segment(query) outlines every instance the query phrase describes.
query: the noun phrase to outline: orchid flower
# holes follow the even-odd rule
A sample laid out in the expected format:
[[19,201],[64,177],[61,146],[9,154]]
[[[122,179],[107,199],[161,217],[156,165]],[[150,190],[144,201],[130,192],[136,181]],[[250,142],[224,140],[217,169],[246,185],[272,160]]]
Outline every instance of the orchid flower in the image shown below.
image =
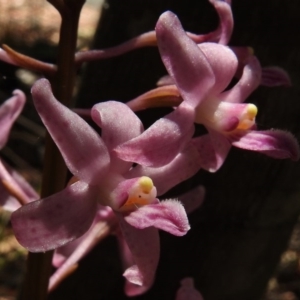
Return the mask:
[[[84,235],[62,247],[56,249],[53,259],[53,265],[58,268],[52,276],[51,275],[49,286],[49,291],[52,291],[65,277],[70,271],[74,270],[79,260],[87,254],[91,249],[108,235],[115,232],[117,235],[119,242],[121,255],[124,267],[125,270],[133,264],[134,258],[123,236],[121,231],[118,227],[118,220],[110,207],[106,207],[99,205],[98,211],[91,227]],[[204,198],[205,191],[202,186],[198,186],[178,197],[184,206],[185,210],[187,214],[191,213],[202,205]],[[128,281],[125,282],[125,293],[129,296],[140,294],[145,289],[135,285]]]
[[[0,206],[6,210],[13,211],[20,207],[21,203],[25,204],[31,201],[38,199],[38,195],[25,180],[22,176],[6,164],[0,161]],[[23,92],[19,90],[15,90],[12,97],[4,102],[0,107],[0,125],[1,129],[0,134],[0,150],[4,147],[7,142],[11,129],[15,121],[18,117],[23,109],[26,100],[25,96]]]
[[201,294],[196,290],[194,286],[194,282],[193,278],[189,278],[189,277],[181,280],[181,286],[177,291],[175,300],[203,300],[203,298]]
[[[150,287],[153,281],[159,255],[159,238],[157,228],[179,236],[184,235],[189,229],[186,213],[181,203],[175,200],[168,200],[160,202],[156,197],[183,180],[193,175],[199,168],[198,157],[199,155],[192,142],[168,164],[155,170],[150,168],[144,169],[138,166],[133,168],[131,162],[123,161],[118,158],[113,150],[117,146],[141,134],[142,130],[142,124],[132,111],[124,104],[112,101],[95,105],[92,110],[92,118],[102,129],[102,138],[82,119],[76,114],[58,102],[53,96],[49,82],[42,78],[33,85],[32,93],[35,105],[42,120],[58,147],[70,171],[79,180],[60,192],[49,197],[27,204],[12,214],[12,224],[17,240],[31,252],[47,251],[62,246],[84,234],[91,226],[95,218],[98,204],[111,207],[119,221],[122,233],[133,255],[135,264],[125,271],[124,275],[130,282],[143,287]],[[165,132],[165,140],[169,132]],[[152,179],[146,174],[151,174]],[[164,176],[164,182],[160,181]],[[148,147],[152,147],[151,142]]]
[[[155,123],[141,135],[119,146],[115,150],[120,158],[124,160],[133,161],[142,165],[157,166],[173,159],[173,151],[164,151],[165,147],[179,150],[183,148],[186,143],[191,140],[194,130],[194,122],[205,126],[209,133],[209,139],[204,136],[193,140],[202,155],[211,154],[207,149],[207,145],[214,150],[215,158],[211,158],[209,163],[201,166],[211,171],[216,171],[223,163],[232,145],[244,149],[260,152],[275,158],[287,158],[298,159],[299,149],[297,142],[291,134],[279,130],[255,131],[255,117],[257,113],[257,107],[252,104],[241,103],[260,83],[261,69],[258,61],[255,57],[251,57],[248,63],[244,68],[243,75],[237,84],[229,90],[225,90],[231,81],[236,71],[238,64],[237,56],[228,47],[214,43],[203,43],[199,46],[187,36],[178,19],[172,12],[165,12],[159,19],[156,26],[156,30],[160,54],[168,72],[175,84],[184,101],[175,103],[179,106],[171,113]],[[160,156],[155,160],[147,147],[140,147],[150,140],[157,145],[160,140]],[[160,135],[165,129],[170,132],[168,141],[162,141]],[[137,108],[141,99],[137,99],[127,105]],[[171,118],[177,125],[168,123]],[[203,140],[210,140],[210,145]],[[173,92],[172,96],[177,96]],[[160,131],[155,130],[159,127]]]

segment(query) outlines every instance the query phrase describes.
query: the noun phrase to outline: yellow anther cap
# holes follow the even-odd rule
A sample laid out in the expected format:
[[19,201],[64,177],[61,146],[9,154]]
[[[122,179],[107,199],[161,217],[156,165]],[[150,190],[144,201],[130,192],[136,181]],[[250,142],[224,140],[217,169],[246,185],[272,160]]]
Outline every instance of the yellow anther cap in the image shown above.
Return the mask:
[[153,181],[148,177],[144,176],[140,178],[138,184],[139,182],[139,186],[142,191],[142,192],[147,194],[150,193],[154,185],[153,186]]

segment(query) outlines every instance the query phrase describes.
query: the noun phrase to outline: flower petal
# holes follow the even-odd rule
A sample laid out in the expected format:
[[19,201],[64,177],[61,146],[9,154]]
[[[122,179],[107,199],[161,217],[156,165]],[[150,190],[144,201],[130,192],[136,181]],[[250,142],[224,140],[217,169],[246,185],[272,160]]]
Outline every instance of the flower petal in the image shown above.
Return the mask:
[[132,255],[132,258],[135,264],[126,270],[123,275],[126,279],[134,285],[128,286],[126,291],[128,295],[132,296],[144,293],[146,291],[152,286],[154,280],[155,274],[159,259],[160,250],[160,246],[158,230],[152,227],[141,230],[134,227],[127,223],[122,213],[116,213],[119,220],[120,227],[124,238]]
[[181,24],[176,15],[169,11],[167,11],[161,15],[156,25],[156,31],[159,50],[163,61],[168,72],[174,81],[185,101],[193,107],[196,107],[207,94],[215,82],[214,74],[206,57],[195,42],[190,39],[182,28]]
[[19,90],[15,90],[13,93],[13,97],[12,97],[4,102],[0,107],[0,129],[1,127],[0,136],[0,149],[2,149],[6,143],[7,142],[10,131],[15,121],[20,114],[23,108],[26,101],[26,98],[23,92]]
[[264,67],[262,70],[262,74],[261,85],[267,86],[269,87],[280,86],[284,86],[289,87],[292,85],[290,77],[288,73],[283,69],[279,67],[275,66],[272,66],[268,67]]
[[281,130],[268,130],[266,131],[259,131],[237,132],[234,136],[230,137],[232,141],[232,145],[236,147],[253,151],[259,152],[271,157],[280,159],[284,159],[289,158],[293,160],[299,160],[299,145],[296,139],[290,132],[286,132]]
[[258,87],[261,82],[261,68],[260,64],[258,60],[255,56],[248,57],[248,63],[244,67],[242,76],[238,82],[233,88],[229,90],[224,92],[219,96],[220,100],[228,102],[237,103],[244,102],[247,97]]
[[41,79],[35,83],[32,89],[33,99],[37,110],[54,141],[58,147],[66,163],[72,174],[88,183],[97,184],[102,176],[107,173],[109,166],[110,158],[106,147],[104,143],[97,133],[81,118],[75,113],[57,101],[52,94],[50,84],[46,79]]
[[219,16],[220,22],[217,30],[216,30],[220,35],[218,43],[220,44],[227,45],[231,37],[233,29],[233,17],[230,3],[227,2],[222,0],[209,0],[216,10]]
[[229,152],[231,145],[227,138],[225,136],[218,132],[209,128],[209,135],[206,135],[195,138],[192,140],[194,144],[197,148],[200,154],[200,163],[202,168],[210,172],[216,172],[223,164]]
[[114,101],[107,101],[109,102],[100,103],[93,106],[91,113],[92,118],[97,125],[102,128],[101,136],[110,153],[111,164],[110,165],[110,169],[119,172],[117,173],[122,173],[127,170],[131,167],[132,163],[125,162],[118,158],[112,150],[119,145],[128,141],[140,135],[143,131],[143,125],[140,120],[133,112],[128,106],[122,103]]
[[215,82],[210,92],[211,95],[216,95],[223,91],[229,84],[234,76],[237,69],[238,63],[237,57],[234,53],[229,47],[214,43],[203,43],[198,45],[199,47],[206,57],[209,64],[213,71],[215,79]]
[[60,192],[44,199],[32,202],[20,208],[12,214],[11,220],[15,235],[20,244],[32,252],[42,252],[57,248],[79,237],[87,231],[92,224],[97,206],[96,196],[97,190],[83,182],[78,181]]
[[187,216],[183,206],[179,201],[173,199],[169,199],[161,202],[157,204],[151,204],[143,206],[132,212],[124,218],[128,223],[136,228],[143,229],[152,226],[170,233],[174,235],[179,236],[185,235],[190,228]]
[[[23,205],[32,201],[39,199],[39,196],[33,189],[20,174],[7,165],[0,161],[0,206],[4,209],[10,211],[14,211],[20,207],[21,205],[18,200],[19,198]],[[10,194],[8,191],[9,188]]]
[[158,196],[165,193],[176,185],[185,180],[191,177],[200,170],[201,164],[198,150],[196,148],[191,142],[185,149],[181,152],[169,163],[161,167],[156,168],[150,167],[140,166],[140,165],[133,168],[125,175],[127,178],[131,178],[143,176],[148,176],[153,180],[154,184],[157,189]]
[[157,121],[141,135],[119,146],[115,150],[119,158],[146,166],[159,167],[169,163],[181,150],[191,138],[194,132],[194,110],[190,107],[186,105],[181,105],[171,113]]
[[201,294],[196,290],[194,286],[194,282],[193,278],[183,278],[185,279],[181,280],[181,286],[178,290],[176,294],[176,299],[174,300],[204,300]]

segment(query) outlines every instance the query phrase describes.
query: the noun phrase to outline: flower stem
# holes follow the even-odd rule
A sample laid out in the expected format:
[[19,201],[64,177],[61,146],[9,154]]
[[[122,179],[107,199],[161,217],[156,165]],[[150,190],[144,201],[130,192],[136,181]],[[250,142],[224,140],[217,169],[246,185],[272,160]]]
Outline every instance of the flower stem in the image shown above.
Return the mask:
[[[50,3],[57,8],[62,18],[60,33],[60,39],[58,48],[57,71],[57,75],[52,81],[54,94],[59,101],[69,107],[71,100],[73,91],[76,69],[74,59],[76,48],[78,23],[81,10],[85,0],[49,0]],[[29,253],[27,263],[27,269],[22,290],[18,298],[20,300],[43,300],[47,298],[47,292],[49,279],[51,272],[52,266],[51,266],[53,251],[49,251],[45,253]],[[66,183],[67,169],[61,156],[56,146],[48,134],[46,140],[46,147],[44,161],[43,179],[41,197],[43,198],[55,193],[63,189]]]

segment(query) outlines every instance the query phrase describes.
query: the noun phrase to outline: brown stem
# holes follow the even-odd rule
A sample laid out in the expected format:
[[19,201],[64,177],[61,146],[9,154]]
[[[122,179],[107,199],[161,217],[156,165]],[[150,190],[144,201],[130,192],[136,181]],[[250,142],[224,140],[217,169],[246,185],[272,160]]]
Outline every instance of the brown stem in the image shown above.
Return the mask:
[[[68,107],[72,97],[76,68],[75,70],[74,56],[76,48],[78,23],[81,9],[86,0],[61,0],[57,1],[53,0],[49,1],[60,11],[62,22],[60,32],[60,39],[58,48],[57,71],[57,76],[54,78],[53,87],[54,94],[59,101]],[[47,291],[49,279],[51,272],[52,266],[51,266],[53,251],[49,251],[45,253],[28,253],[27,270],[22,291],[18,299],[21,300],[43,300],[47,298]],[[63,160],[56,146],[48,134],[46,141],[46,148],[44,160],[43,182],[42,187],[41,198],[45,197],[55,193],[63,189],[66,183],[67,170]]]

